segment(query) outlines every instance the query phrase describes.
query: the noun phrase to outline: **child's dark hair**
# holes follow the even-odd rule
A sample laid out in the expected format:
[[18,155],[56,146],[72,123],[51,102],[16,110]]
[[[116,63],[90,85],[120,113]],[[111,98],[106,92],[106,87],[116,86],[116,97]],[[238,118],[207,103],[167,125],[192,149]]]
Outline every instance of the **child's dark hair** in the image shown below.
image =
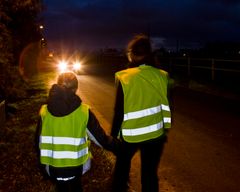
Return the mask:
[[58,77],[57,83],[58,85],[66,88],[73,91],[76,91],[78,87],[78,81],[76,75],[72,72],[65,72],[61,74]]

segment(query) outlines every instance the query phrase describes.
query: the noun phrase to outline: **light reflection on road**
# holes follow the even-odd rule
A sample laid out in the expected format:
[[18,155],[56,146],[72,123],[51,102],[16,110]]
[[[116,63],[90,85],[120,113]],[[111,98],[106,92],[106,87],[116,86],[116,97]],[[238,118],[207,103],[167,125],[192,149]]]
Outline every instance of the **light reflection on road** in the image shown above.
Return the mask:
[[115,99],[115,90],[114,83],[107,81],[102,78],[94,76],[91,76],[82,75],[78,76],[79,84],[79,88],[77,94],[81,97],[83,101],[91,107],[93,111],[98,117],[99,121],[103,124],[104,122],[104,127],[109,134],[110,130],[110,125],[112,121],[113,113],[113,107]]

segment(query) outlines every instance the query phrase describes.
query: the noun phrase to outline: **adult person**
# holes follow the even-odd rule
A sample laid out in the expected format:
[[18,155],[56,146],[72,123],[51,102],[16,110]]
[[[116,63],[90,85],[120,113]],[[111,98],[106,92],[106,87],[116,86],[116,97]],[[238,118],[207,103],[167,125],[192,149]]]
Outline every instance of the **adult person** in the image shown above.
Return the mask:
[[167,72],[154,67],[154,62],[150,39],[146,36],[141,34],[136,36],[128,43],[127,50],[127,55],[129,62],[129,68],[120,71],[115,74],[117,89],[115,109],[111,134],[115,138],[119,137],[122,141],[121,151],[117,156],[113,181],[113,192],[127,191],[129,175],[131,164],[131,160],[137,150],[140,150],[141,158],[141,186],[143,192],[157,192],[159,189],[158,182],[157,169],[166,139],[166,132],[171,126],[171,116],[168,98],[168,86],[169,78]]
[[89,138],[99,145],[113,152],[117,151],[117,140],[116,140],[110,136],[106,135],[95,116],[91,111],[90,107],[82,102],[80,98],[76,93],[78,86],[78,81],[76,75],[71,72],[66,72],[59,75],[58,78],[57,83],[52,86],[49,92],[48,100],[47,104],[42,105],[40,111],[40,116],[37,131],[38,129],[37,135],[39,146],[39,154],[40,162],[45,168],[47,173],[56,183],[57,192],[69,192],[82,191],[81,180],[81,175],[90,168],[90,157],[91,155]]

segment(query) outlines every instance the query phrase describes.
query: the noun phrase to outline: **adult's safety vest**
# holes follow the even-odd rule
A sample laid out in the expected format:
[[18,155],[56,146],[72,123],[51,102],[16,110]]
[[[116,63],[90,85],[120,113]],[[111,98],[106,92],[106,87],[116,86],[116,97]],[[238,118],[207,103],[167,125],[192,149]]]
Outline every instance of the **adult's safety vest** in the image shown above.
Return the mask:
[[68,115],[61,117],[57,117],[52,115],[47,109],[47,105],[43,105],[40,110],[40,114],[42,121],[42,129],[40,137],[40,162],[43,164],[51,165],[55,167],[65,167],[78,166],[84,164],[88,159],[90,155],[89,148],[89,144],[87,138],[86,130],[88,121],[89,109],[87,105],[83,104],[74,111]]
[[116,80],[119,80],[122,86],[124,95],[124,118],[121,127],[121,133],[125,141],[132,143],[140,142],[159,137],[164,134],[164,128],[171,128],[171,114],[168,100],[167,96],[168,82],[168,73],[162,70],[146,65],[141,65],[141,66],[120,71],[115,74]]

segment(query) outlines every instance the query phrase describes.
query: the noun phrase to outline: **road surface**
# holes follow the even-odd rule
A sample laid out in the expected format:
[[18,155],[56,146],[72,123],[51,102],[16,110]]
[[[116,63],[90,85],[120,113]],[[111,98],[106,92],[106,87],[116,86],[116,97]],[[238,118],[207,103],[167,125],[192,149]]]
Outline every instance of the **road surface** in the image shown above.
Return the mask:
[[[239,164],[240,160],[240,115],[239,104],[230,100],[193,91],[182,88],[175,88],[173,96],[174,105],[173,118],[173,126],[169,134],[158,172],[160,180],[160,188],[162,192],[236,192],[240,191],[240,168]],[[85,102],[91,105],[99,120],[109,134],[113,115],[113,108],[115,96],[115,92],[114,81],[105,77],[83,75],[79,77],[79,89],[78,93]],[[139,153],[133,159],[131,174],[132,188],[136,191],[140,191]]]

